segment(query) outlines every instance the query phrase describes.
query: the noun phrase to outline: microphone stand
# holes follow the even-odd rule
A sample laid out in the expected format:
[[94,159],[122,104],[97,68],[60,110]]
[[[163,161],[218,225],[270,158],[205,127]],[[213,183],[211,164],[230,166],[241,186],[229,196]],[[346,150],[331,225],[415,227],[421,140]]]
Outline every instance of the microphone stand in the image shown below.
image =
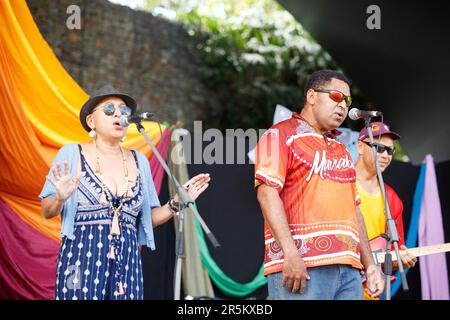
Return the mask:
[[392,261],[391,246],[394,245],[394,247],[401,278],[403,290],[409,290],[408,285],[399,253],[398,244],[399,238],[395,222],[392,217],[386,193],[384,181],[381,172],[378,161],[377,151],[374,142],[372,128],[370,124],[370,117],[365,120],[365,126],[368,132],[369,137],[378,178],[379,183],[383,199],[385,204],[386,226],[386,233],[381,236],[387,240],[385,256],[384,267],[386,286],[386,300],[391,300],[391,288],[392,266]]
[[176,239],[176,260],[174,282],[174,300],[180,300],[181,282],[181,270],[182,260],[184,257],[184,208],[189,207],[192,211],[199,222],[203,230],[215,248],[221,247],[219,243],[208,227],[199,214],[192,199],[185,188],[182,187],[170,170],[163,158],[146,133],[145,130],[140,121],[136,121],[135,123],[138,130],[145,139],[160,163],[169,177],[174,183],[179,200],[182,204],[182,208],[176,216],[178,216],[178,229]]

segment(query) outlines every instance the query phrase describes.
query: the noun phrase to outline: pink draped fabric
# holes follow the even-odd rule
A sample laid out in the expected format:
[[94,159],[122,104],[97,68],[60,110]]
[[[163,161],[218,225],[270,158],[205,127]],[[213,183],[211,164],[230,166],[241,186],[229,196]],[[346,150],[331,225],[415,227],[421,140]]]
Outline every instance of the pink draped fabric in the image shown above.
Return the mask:
[[[426,167],[424,190],[419,221],[419,246],[425,246],[444,243],[444,234],[440,200],[438,191],[434,163],[431,155],[427,155],[425,159]],[[449,290],[447,268],[446,255],[443,253],[421,257],[419,258],[421,279],[422,295],[422,300],[449,300]]]
[[[160,194],[163,178],[165,174],[164,169],[156,157],[152,155],[150,159],[150,165],[154,182],[155,188],[158,195]],[[163,159],[166,159],[170,145],[170,137],[171,131],[168,126],[164,131],[161,139],[156,147],[159,153],[162,155]]]
[[20,219],[11,209],[4,200],[0,198],[0,289],[0,299],[52,299],[53,295],[56,270],[57,257],[60,244],[56,241],[49,238],[43,235],[38,231]]

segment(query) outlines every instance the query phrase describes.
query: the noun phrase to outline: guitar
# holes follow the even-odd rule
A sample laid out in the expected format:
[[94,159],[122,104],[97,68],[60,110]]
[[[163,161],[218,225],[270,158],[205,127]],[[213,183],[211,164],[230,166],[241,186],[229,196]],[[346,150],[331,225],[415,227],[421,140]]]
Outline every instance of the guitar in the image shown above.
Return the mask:
[[[407,251],[416,257],[424,256],[434,254],[448,252],[450,251],[450,243],[443,243],[445,244],[440,244],[421,247],[412,248],[408,248]],[[385,261],[386,240],[380,236],[375,238],[370,241],[370,245],[372,252],[375,264],[380,265]],[[394,250],[391,251],[392,257],[392,261],[398,261],[396,254]],[[406,251],[404,250],[399,250],[400,256]]]
[[[376,237],[369,241],[374,261],[380,272],[381,272],[381,264],[383,264],[385,260],[386,240],[380,236]],[[408,248],[407,251],[416,257],[424,256],[434,254],[448,252],[450,251],[450,243],[440,244],[420,247],[412,248]],[[398,260],[394,249],[391,252],[393,262]],[[362,277],[363,284],[366,281],[365,272]],[[396,280],[396,278],[393,274],[391,281],[392,282]],[[401,256],[405,251],[398,249]]]

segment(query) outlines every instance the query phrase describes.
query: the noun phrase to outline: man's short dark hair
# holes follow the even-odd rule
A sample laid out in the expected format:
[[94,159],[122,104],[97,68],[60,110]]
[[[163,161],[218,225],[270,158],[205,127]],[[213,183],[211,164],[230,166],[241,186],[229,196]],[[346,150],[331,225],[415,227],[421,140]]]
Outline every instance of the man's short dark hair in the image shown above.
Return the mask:
[[310,89],[322,89],[334,78],[346,82],[350,87],[351,82],[345,75],[340,72],[332,70],[318,70],[310,75],[306,84],[304,93],[306,98],[307,91]]

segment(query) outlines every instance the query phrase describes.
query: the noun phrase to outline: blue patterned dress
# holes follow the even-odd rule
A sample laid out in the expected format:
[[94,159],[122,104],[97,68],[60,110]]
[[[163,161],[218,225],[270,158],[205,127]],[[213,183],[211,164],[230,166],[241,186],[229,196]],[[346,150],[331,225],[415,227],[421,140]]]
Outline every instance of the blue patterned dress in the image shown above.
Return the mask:
[[[111,237],[110,232],[112,217],[108,204],[99,204],[101,193],[101,182],[85,159],[81,146],[79,145],[81,164],[81,177],[78,189],[78,202],[75,220],[74,240],[63,237],[58,259],[55,292],[55,299],[88,300],[102,300],[143,299],[143,283],[141,259],[137,238],[137,222],[143,203],[141,178],[139,174],[132,190],[132,197],[125,199],[119,217],[120,235]],[[121,202],[120,197],[115,197],[107,189],[107,199],[112,200],[115,207]],[[137,167],[138,165],[136,154],[132,151]]]

